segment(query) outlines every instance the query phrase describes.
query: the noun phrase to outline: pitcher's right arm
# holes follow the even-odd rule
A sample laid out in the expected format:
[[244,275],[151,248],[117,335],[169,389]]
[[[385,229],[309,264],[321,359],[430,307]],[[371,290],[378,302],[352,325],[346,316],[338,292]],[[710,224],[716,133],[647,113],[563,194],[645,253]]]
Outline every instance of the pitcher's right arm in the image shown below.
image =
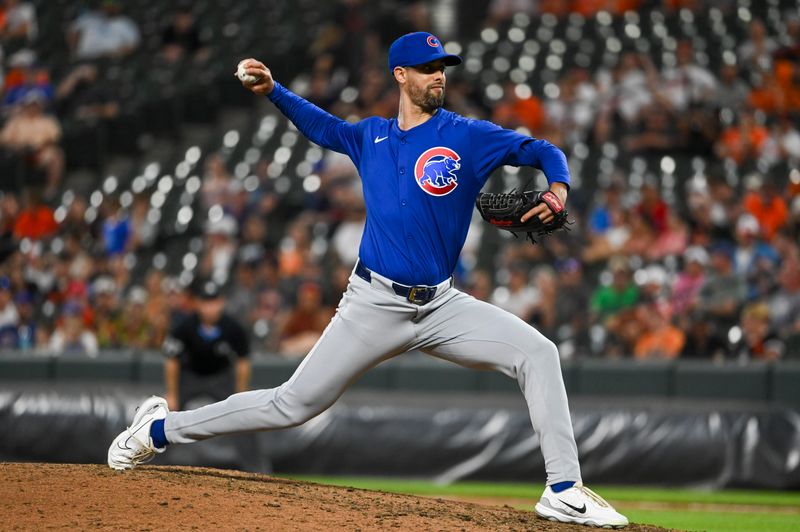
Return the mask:
[[287,118],[311,141],[325,148],[349,155],[356,163],[360,153],[361,136],[359,127],[334,116],[292,92],[274,80],[269,69],[261,62],[251,58],[242,61],[246,74],[257,77],[257,81],[251,84],[242,81],[243,86],[257,95],[266,95]]

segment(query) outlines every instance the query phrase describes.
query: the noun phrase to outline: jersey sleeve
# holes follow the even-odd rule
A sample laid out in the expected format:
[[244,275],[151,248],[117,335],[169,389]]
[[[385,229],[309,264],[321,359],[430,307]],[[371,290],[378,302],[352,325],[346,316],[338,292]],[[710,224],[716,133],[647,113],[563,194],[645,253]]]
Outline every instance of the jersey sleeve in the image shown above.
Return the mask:
[[531,166],[543,171],[549,184],[560,182],[570,186],[570,176],[565,155],[560,149],[546,140],[536,139],[518,132],[502,128],[490,122],[484,121],[471,121],[470,142],[472,148],[476,167],[474,172],[483,184],[495,169],[502,165],[521,166]]
[[276,81],[274,88],[268,96],[269,100],[309,139],[320,146],[329,149],[348,155],[358,167],[361,149],[361,129],[357,124],[353,124],[334,116],[308,101],[290,91]]

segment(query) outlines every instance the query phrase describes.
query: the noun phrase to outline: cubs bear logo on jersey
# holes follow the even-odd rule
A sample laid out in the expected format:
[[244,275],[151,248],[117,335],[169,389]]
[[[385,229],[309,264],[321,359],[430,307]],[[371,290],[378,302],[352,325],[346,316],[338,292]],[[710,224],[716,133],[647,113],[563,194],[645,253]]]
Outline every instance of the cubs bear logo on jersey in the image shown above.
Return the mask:
[[415,164],[415,177],[418,184],[426,193],[436,196],[443,196],[453,191],[458,185],[456,172],[461,168],[459,155],[449,148],[440,146],[428,149],[420,155]]

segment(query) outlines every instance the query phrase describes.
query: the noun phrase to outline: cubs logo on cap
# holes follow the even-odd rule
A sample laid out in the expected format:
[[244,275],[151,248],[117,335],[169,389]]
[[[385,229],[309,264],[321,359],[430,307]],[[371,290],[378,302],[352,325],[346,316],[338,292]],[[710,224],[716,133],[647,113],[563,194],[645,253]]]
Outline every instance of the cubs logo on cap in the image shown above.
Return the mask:
[[402,36],[394,41],[389,50],[389,58],[388,65],[391,73],[395,67],[415,66],[442,59],[447,67],[460,64],[462,60],[459,56],[447,53],[437,37],[427,32],[414,32]]
[[417,183],[426,193],[435,196],[444,196],[453,191],[458,185],[456,172],[461,168],[460,157],[456,152],[449,148],[440,146],[428,149],[420,155],[415,164],[414,173]]

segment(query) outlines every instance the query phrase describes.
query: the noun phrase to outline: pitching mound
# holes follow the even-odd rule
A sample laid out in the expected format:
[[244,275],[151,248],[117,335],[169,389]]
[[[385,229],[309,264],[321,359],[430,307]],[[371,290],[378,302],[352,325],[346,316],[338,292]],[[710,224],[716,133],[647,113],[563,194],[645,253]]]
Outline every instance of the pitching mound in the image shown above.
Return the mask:
[[[4,516],[0,528],[7,530],[39,530],[49,528],[67,528],[75,530],[106,528],[133,530],[195,529],[202,530],[370,530],[385,529],[423,531],[432,530],[509,530],[588,531],[586,527],[564,525],[539,519],[532,513],[505,507],[499,507],[315,484],[244,473],[209,469],[176,467],[146,467],[127,472],[115,472],[102,465],[85,465],[0,463],[0,515]],[[625,529],[632,531],[657,531],[661,528],[633,525]]]

